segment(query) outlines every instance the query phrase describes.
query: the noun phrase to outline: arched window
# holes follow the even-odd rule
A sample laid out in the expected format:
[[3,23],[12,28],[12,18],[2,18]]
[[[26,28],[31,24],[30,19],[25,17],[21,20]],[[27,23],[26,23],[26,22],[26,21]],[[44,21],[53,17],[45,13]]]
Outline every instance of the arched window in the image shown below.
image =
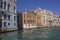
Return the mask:
[[14,12],[15,14],[15,9],[16,9],[14,5]]
[[4,1],[4,9],[6,9],[6,1]]
[[3,8],[3,0],[0,0],[0,8]]
[[8,11],[9,13],[10,4],[8,4]]

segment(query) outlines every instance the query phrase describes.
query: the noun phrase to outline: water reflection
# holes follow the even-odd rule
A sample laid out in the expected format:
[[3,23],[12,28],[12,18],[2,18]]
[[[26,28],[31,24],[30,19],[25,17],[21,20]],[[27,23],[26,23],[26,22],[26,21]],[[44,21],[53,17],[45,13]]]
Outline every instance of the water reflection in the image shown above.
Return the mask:
[[1,34],[0,35],[0,40],[60,40],[60,35],[59,37],[60,33],[60,27],[52,27],[54,28],[50,27],[52,28],[47,28],[35,29],[24,30],[12,32]]

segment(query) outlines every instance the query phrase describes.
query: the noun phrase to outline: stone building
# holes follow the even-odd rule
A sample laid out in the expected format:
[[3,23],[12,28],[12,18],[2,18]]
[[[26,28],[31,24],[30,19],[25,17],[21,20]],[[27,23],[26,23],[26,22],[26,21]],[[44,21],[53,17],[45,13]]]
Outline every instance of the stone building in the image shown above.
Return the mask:
[[[33,11],[29,11],[27,10],[21,13],[17,14],[17,16],[19,16],[17,19],[20,20],[18,22],[19,24],[18,27],[20,27],[20,28],[36,28],[38,26],[36,25],[36,18],[37,17],[36,14]],[[21,14],[22,16],[20,16]],[[21,25],[23,26],[21,27]],[[20,15],[19,14],[20,14]],[[22,18],[21,17],[22,17]],[[21,22],[22,21],[22,22]],[[20,22],[21,22],[21,23]],[[22,24],[21,23],[22,23]],[[21,24],[21,25],[20,25]]]
[[[38,8],[30,11],[26,10],[22,12],[17,15],[18,17],[18,22],[19,26],[17,27],[20,27],[21,26],[21,28],[33,28],[46,27],[59,26],[60,24],[60,18],[58,18],[58,16],[54,14],[54,13],[50,11],[45,9]],[[22,26],[20,25],[22,24]],[[19,19],[19,17],[20,17],[20,18]]]
[[35,9],[34,8],[34,12],[39,16],[40,20],[40,23],[42,24],[37,23],[42,27],[47,27],[56,26],[54,25],[58,26],[59,22],[58,20],[59,20],[58,16],[52,12],[48,10],[39,8]]
[[1,31],[5,31],[16,30],[17,28],[17,21],[16,8],[16,0],[0,0],[0,29]]

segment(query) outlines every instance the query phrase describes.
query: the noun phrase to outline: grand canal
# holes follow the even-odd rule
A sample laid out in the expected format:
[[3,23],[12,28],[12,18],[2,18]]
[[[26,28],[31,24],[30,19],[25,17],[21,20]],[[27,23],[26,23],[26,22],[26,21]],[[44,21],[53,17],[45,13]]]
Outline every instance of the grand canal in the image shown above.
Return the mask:
[[51,28],[46,28],[34,29],[25,30],[17,31],[6,33],[0,34],[0,40],[60,40],[60,27],[49,27]]

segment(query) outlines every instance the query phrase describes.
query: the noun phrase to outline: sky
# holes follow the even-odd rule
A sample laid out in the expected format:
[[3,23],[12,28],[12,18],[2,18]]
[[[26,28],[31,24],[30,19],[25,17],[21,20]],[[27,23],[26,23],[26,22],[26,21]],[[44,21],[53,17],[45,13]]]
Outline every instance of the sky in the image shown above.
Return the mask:
[[17,0],[17,12],[23,12],[25,10],[32,10],[38,7],[45,9],[47,9],[51,11],[55,14],[59,16],[60,16],[60,0]]

